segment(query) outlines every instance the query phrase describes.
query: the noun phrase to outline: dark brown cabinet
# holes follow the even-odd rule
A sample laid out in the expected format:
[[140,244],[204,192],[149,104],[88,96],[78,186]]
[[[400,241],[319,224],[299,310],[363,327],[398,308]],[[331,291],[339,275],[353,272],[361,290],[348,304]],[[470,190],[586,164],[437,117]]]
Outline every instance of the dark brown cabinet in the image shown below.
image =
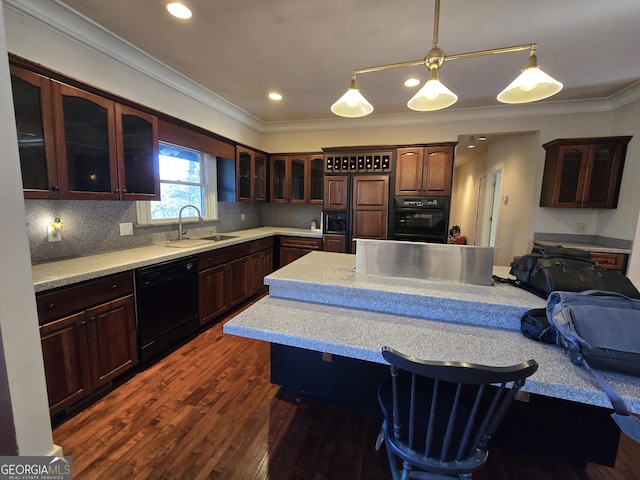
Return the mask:
[[540,206],[545,207],[574,208],[616,208],[619,194],[627,146],[632,136],[617,137],[578,138],[574,139],[558,139],[543,145],[546,152]]
[[38,310],[46,380],[51,414],[55,414],[85,397],[97,388],[130,369],[138,362],[136,336],[132,273],[125,273],[60,289],[55,291],[38,294],[36,300]]
[[395,195],[400,196],[450,196],[452,180],[455,143],[440,144],[421,147],[414,147],[398,148],[396,153],[395,190]]
[[249,244],[242,244],[203,253],[199,255],[199,320],[201,325],[212,321],[222,313],[236,305],[249,296]]
[[350,178],[347,176],[330,176],[332,175],[324,177],[324,210],[347,210],[348,206],[348,187]]
[[315,155],[292,155],[282,156],[278,155],[270,157],[270,202],[275,203],[322,203],[323,195],[323,180],[324,158],[322,154]]
[[389,175],[373,175],[371,176],[357,176],[353,178],[353,200],[352,204],[353,222],[352,238],[387,239],[388,214],[389,196]]
[[591,252],[591,259],[596,262],[599,266],[603,268],[623,272],[621,273],[626,274],[628,259],[628,255],[620,253],[598,252]]
[[279,260],[279,267],[282,267],[313,251],[318,251],[322,250],[322,239],[284,236],[285,237],[280,237]]
[[262,202],[266,201],[267,169],[267,160],[265,155],[243,147],[238,146],[236,149],[236,181],[237,201],[242,202]]
[[250,295],[257,293],[265,287],[263,278],[273,272],[273,238],[268,238],[255,241],[250,243],[250,253],[251,251],[249,270],[249,291]]
[[50,79],[14,65],[10,65],[11,80],[20,160],[21,166],[24,198],[39,198],[44,199],[59,198],[59,186],[55,152],[52,105]]
[[84,90],[48,78],[11,64],[11,75],[15,107],[15,115],[25,198],[159,200],[158,139],[156,117]]
[[160,199],[159,184],[157,118],[80,89],[57,82],[52,82],[52,88],[56,141],[56,152],[61,192],[61,198],[77,199],[138,200],[156,200]]
[[323,237],[323,247],[324,251],[330,252],[343,253],[347,252],[347,248],[346,235],[330,234],[324,234]]

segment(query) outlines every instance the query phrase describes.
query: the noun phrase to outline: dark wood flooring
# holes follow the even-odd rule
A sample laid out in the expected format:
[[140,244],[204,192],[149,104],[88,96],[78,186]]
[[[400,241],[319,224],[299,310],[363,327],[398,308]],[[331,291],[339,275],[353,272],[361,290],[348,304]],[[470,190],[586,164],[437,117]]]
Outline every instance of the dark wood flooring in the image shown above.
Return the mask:
[[[110,393],[53,429],[54,440],[73,460],[73,478],[77,480],[159,479],[284,480],[302,479],[325,480],[389,480],[390,475],[384,450],[375,452],[374,445],[380,424],[379,416],[317,402],[298,399],[279,393],[279,388],[269,383],[269,347],[266,343],[222,334],[225,319],[149,368],[137,374]],[[623,436],[615,469],[592,464],[582,468],[575,468],[530,455],[493,448],[487,465],[472,477],[476,480],[624,480],[640,479],[640,445]]]

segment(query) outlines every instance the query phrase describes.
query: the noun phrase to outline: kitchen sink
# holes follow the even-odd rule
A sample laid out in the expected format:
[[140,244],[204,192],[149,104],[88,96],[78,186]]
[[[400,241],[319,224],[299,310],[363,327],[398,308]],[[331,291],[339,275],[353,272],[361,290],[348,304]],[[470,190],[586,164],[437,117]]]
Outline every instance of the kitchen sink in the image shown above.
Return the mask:
[[238,238],[237,236],[225,235],[212,235],[214,236],[210,236],[201,238],[201,240],[216,241],[220,241]]

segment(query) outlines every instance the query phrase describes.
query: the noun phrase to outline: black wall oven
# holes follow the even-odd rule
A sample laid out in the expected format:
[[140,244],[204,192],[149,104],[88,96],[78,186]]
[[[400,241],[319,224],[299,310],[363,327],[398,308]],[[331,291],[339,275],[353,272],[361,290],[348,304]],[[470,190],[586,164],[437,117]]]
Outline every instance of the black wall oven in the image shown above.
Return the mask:
[[398,240],[434,243],[447,243],[448,231],[450,197],[413,197],[395,196],[394,200],[392,217],[393,239]]

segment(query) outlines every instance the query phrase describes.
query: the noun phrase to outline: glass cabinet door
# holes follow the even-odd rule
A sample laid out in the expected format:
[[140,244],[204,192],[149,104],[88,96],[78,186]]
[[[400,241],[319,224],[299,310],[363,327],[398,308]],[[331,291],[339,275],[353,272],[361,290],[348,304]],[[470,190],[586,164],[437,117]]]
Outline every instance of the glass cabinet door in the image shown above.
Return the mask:
[[11,65],[11,78],[19,154],[20,160],[24,193],[25,198],[59,198],[59,189],[55,153],[53,130],[53,122],[51,114],[51,100],[50,81],[46,78],[34,73],[15,66]]
[[252,155],[249,151],[238,147],[237,160],[238,171],[237,174],[237,181],[238,201],[251,201],[252,197],[251,190],[251,165]]
[[271,160],[271,202],[287,202],[286,183],[286,157],[272,157]]
[[302,203],[306,201],[305,181],[306,175],[306,158],[294,158],[296,157],[290,159],[290,167],[291,171],[290,180],[290,201],[294,203]]
[[61,189],[65,198],[86,199],[98,198],[109,199],[117,199],[117,176],[114,113],[114,105],[112,101],[66,85],[54,82],[52,91],[55,111],[57,156],[59,165]]
[[309,203],[322,203],[324,190],[324,156],[311,156],[309,160]]
[[266,201],[266,184],[267,178],[266,173],[267,169],[266,156],[256,154],[254,158],[254,201]]
[[566,147],[561,150],[559,155],[560,167],[560,174],[557,180],[560,182],[557,192],[557,197],[556,202],[559,204],[565,204],[568,206],[577,206],[582,201],[582,197],[584,186],[584,174],[583,163],[586,168],[586,160],[588,153],[588,147]]
[[125,187],[120,190],[121,198],[129,200],[160,200],[159,186],[157,121],[156,117],[116,103],[116,113],[118,138],[119,184]]
[[620,147],[617,145],[595,145],[591,147],[585,183],[585,192],[583,200],[583,206],[595,208],[611,206],[614,202],[613,197],[615,179],[617,175],[617,171],[620,167]]

